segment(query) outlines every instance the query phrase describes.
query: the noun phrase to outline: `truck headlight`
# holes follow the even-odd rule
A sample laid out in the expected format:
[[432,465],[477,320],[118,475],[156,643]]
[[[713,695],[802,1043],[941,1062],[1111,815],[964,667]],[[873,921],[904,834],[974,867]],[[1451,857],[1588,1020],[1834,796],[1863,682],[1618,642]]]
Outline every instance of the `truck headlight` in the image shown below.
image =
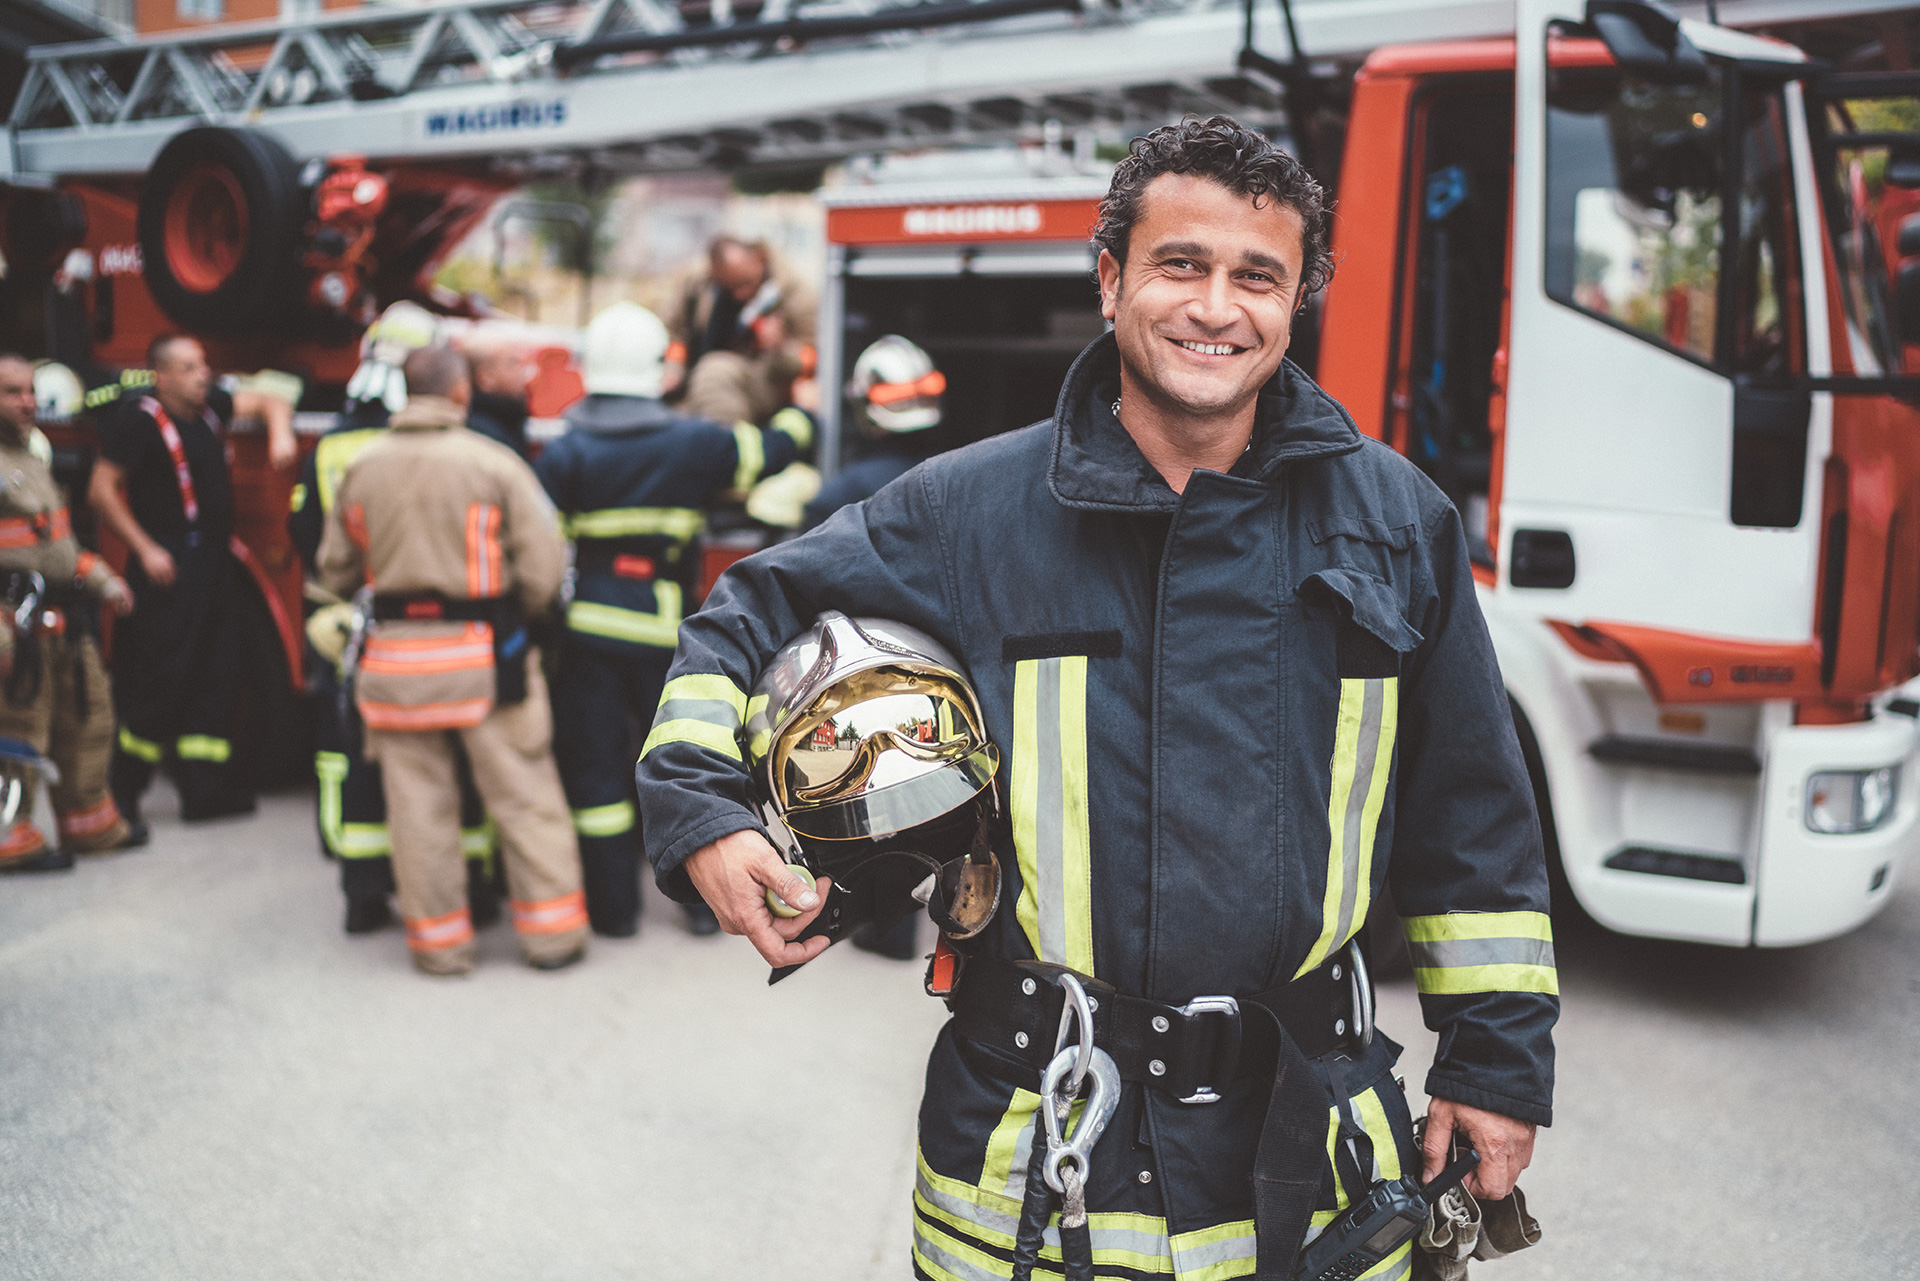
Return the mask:
[[1805,825],[1814,832],[1832,834],[1853,834],[1871,831],[1884,823],[1893,813],[1901,768],[1896,765],[1874,770],[1821,772],[1812,775],[1808,782],[1805,809]]

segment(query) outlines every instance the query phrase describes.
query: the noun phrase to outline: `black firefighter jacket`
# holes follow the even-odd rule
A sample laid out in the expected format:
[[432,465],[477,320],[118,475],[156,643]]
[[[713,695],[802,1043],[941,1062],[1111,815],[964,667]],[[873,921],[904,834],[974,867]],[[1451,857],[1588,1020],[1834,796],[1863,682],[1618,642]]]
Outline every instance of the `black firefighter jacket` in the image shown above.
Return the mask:
[[[823,609],[900,620],[942,639],[966,664],[997,745],[1015,855],[986,951],[1064,964],[1160,1002],[1265,990],[1319,966],[1363,924],[1370,903],[1388,891],[1407,924],[1426,1021],[1441,1034],[1427,1092],[1541,1124],[1550,1122],[1556,987],[1541,844],[1530,791],[1455,511],[1437,488],[1388,447],[1361,437],[1344,411],[1291,364],[1261,394],[1252,446],[1227,475],[1198,470],[1176,496],[1108,410],[1118,393],[1118,355],[1110,335],[1083,352],[1063,387],[1054,420],[935,458],[808,534],[736,564],[685,628],[659,715],[638,768],[647,850],[668,893],[692,893],[680,863],[707,842],[756,824],[736,733],[761,666]],[[1099,1275],[1220,1279],[1255,1269],[1249,1173],[1270,1081],[1241,1080],[1218,1105],[1192,1105],[1131,1085],[1093,1155],[1088,1198]],[[1006,1277],[1033,1132],[1036,1078],[947,1026],[933,1050],[922,1108],[913,1258],[922,1277]],[[1386,1178],[1412,1161],[1407,1106],[1390,1070],[1400,1048],[1382,1035],[1340,1074]],[[1350,1196],[1328,1165],[1315,1232]],[[1404,1251],[1366,1275],[1385,1281],[1407,1275]]]

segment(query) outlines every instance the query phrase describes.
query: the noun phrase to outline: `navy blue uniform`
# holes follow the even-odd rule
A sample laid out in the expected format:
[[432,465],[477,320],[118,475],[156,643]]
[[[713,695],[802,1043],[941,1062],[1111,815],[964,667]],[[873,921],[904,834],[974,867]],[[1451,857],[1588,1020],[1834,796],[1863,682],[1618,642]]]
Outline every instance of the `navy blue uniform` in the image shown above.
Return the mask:
[[779,427],[764,429],[743,423],[730,428],[676,415],[656,399],[595,395],[568,410],[568,432],[545,448],[535,468],[575,545],[575,580],[553,693],[556,755],[580,840],[590,918],[596,931],[617,936],[631,932],[639,907],[640,847],[630,765],[634,757],[630,720],[644,724],[655,713],[682,619],[683,601],[698,586],[698,538],[705,525],[705,505],[717,491],[742,490],[791,464],[810,440],[811,421],[802,414],[781,415]]
[[[969,948],[978,956],[1060,964],[1153,1002],[1271,992],[1328,963],[1364,924],[1370,902],[1389,892],[1406,922],[1425,1017],[1441,1033],[1427,1093],[1544,1125],[1550,1121],[1557,993],[1540,828],[1456,512],[1438,488],[1386,445],[1362,437],[1344,411],[1290,364],[1261,393],[1250,447],[1226,474],[1198,469],[1176,495],[1113,416],[1120,362],[1110,335],[1077,360],[1050,421],[935,458],[812,532],[736,564],[686,627],[639,777],[648,851],[669,894],[691,894],[684,859],[722,835],[759,827],[740,742],[763,729],[747,697],[770,658],[824,609],[900,620],[949,645],[968,670],[1003,758],[998,785],[1008,804],[1000,914]],[[1256,1249],[1251,1171],[1274,1079],[1241,1075],[1202,1106],[1134,1077],[1093,1152],[1087,1195],[1095,1263],[1102,1276],[1222,1277],[1253,1272]],[[949,1023],[933,1049],[920,1119],[913,1255],[919,1277],[1007,1277],[1031,1149],[1038,1074],[1007,1046],[970,1039]],[[1315,1065],[1329,1110],[1329,1144],[1315,1231],[1361,1189],[1334,1171],[1334,1079],[1372,1141],[1373,1174],[1395,1178],[1414,1161],[1407,1105],[1389,1073],[1399,1048],[1380,1035],[1327,1052]],[[1367,1276],[1402,1277],[1410,1262],[1404,1245]]]

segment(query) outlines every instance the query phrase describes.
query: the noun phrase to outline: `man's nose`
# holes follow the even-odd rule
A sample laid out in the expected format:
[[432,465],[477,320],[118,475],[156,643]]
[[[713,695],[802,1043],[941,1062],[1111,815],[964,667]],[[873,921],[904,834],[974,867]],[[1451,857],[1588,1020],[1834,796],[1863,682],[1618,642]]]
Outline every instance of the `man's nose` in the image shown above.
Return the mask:
[[1199,289],[1190,297],[1187,307],[1189,318],[1201,326],[1214,330],[1224,328],[1238,318],[1238,308],[1231,295],[1231,284],[1225,272],[1214,272],[1207,275],[1200,283]]

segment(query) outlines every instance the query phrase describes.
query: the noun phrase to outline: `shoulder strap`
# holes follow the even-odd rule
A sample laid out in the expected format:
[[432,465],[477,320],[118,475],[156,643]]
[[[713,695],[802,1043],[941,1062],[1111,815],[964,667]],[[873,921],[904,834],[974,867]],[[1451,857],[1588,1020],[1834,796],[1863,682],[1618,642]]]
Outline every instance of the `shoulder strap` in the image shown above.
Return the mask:
[[153,419],[171,458],[182,501],[185,518],[190,526],[198,523],[199,507],[182,438],[177,428],[157,398],[149,396],[141,399],[139,407]]

